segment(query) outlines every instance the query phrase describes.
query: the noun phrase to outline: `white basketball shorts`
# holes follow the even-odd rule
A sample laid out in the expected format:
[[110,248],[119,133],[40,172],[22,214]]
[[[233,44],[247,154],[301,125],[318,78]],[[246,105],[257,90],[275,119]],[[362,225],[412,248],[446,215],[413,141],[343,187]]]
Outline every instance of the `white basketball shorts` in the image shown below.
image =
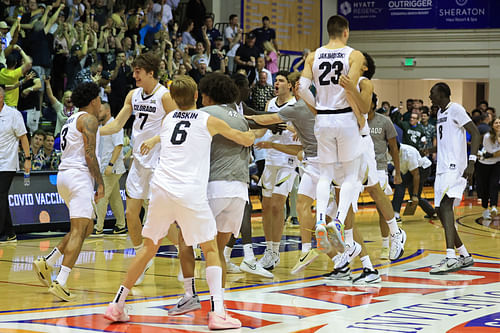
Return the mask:
[[274,194],[279,194],[284,196],[288,196],[292,189],[294,184],[295,178],[297,176],[297,172],[292,168],[285,167],[281,166],[274,166],[266,165],[258,185],[262,186],[262,195],[265,197],[270,197]]
[[439,207],[441,202],[446,194],[449,198],[454,198],[454,206],[458,206],[460,203],[465,189],[467,184],[467,180],[462,177],[463,172],[457,171],[451,171],[443,173],[436,174],[434,185],[435,198],[434,199],[435,207]]
[[94,198],[94,180],[89,172],[75,169],[60,170],[57,175],[57,185],[58,193],[65,202],[69,210],[70,219],[75,218],[82,218],[93,219],[95,215],[93,202]]
[[141,199],[146,200],[150,198],[151,194],[150,189],[150,185],[154,169],[148,168],[143,167],[140,163],[134,160],[130,168],[126,181],[126,190],[127,196],[133,199]]
[[246,201],[241,198],[238,197],[234,198],[217,198],[209,199],[209,205],[211,209],[216,221],[217,231],[224,233],[232,233],[237,239],[239,234],[245,209]]

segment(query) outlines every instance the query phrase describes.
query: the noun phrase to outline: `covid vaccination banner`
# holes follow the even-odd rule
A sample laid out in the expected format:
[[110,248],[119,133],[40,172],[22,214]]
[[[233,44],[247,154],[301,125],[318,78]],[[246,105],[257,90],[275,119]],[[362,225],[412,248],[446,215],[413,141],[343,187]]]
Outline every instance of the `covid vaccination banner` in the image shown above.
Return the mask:
[[500,12],[500,1],[482,0],[374,0],[370,1],[354,0],[338,0],[338,13],[346,17],[349,21],[351,30],[374,30],[397,29],[473,29],[500,28],[500,23],[498,16]]
[[[24,179],[22,173],[16,175],[9,191],[8,199],[13,225],[23,225],[51,223],[69,222],[69,213],[64,201],[59,195],[57,191],[57,172],[32,172],[30,179],[31,184],[27,187],[24,186]],[[126,176],[122,176],[120,180],[120,193],[125,206],[125,182]],[[107,215],[105,219],[113,219],[114,215],[108,205]]]

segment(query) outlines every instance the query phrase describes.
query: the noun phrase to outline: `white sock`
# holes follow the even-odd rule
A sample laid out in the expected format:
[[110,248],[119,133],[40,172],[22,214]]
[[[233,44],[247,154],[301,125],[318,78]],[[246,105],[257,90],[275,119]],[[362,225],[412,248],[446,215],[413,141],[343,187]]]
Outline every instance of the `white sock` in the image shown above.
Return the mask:
[[273,248],[273,242],[271,241],[266,241],[266,250],[272,250]]
[[456,254],[454,249],[447,249],[446,252],[447,253],[446,256],[448,258],[456,258]]
[[56,279],[56,280],[61,286],[65,286],[68,278],[71,271],[71,268],[61,265],[61,267],[58,275]]
[[192,278],[183,278],[184,288],[186,296],[192,297],[192,296],[196,295],[195,286],[195,281],[194,277],[190,277]]
[[464,257],[466,257],[470,256],[470,255],[465,247],[465,245],[460,246],[462,247],[457,248],[457,250],[459,254],[460,255]]
[[223,302],[222,281],[222,268],[218,266],[207,266],[206,269],[206,274],[207,284],[208,284],[211,297],[212,309],[216,314],[224,315],[225,311]]
[[384,248],[388,248],[389,246],[389,237],[382,237],[382,247]]
[[280,242],[272,242],[272,251],[278,253],[279,253]]
[[353,246],[354,244],[353,233],[353,229],[345,229],[344,232],[345,237],[345,241],[346,245]]
[[309,242],[310,243],[302,243],[302,248],[301,252],[304,253],[306,253],[311,250],[312,246],[313,245]]
[[119,306],[123,308],[127,297],[129,292],[129,289],[122,285],[119,288],[114,300],[113,299],[113,303],[117,303]]
[[227,246],[225,246],[224,249],[224,254],[223,252],[226,263],[227,262],[231,261],[230,260],[231,252],[232,252],[232,248],[231,248]]
[[367,255],[363,257],[362,256],[361,261],[364,269],[365,268],[366,268],[370,270],[373,270],[373,267],[370,259],[368,255]]
[[396,219],[400,218],[400,213],[398,212],[394,212],[395,217]]
[[143,247],[143,243],[140,244],[140,245],[132,247],[135,249],[135,250],[136,255],[138,251]]
[[46,261],[49,266],[54,267],[54,266],[59,258],[63,255],[62,254],[58,249],[56,246],[45,258]]
[[396,221],[396,216],[390,220],[386,221],[387,225],[389,226],[390,232],[391,234],[395,234],[399,233],[399,228]]
[[243,245],[244,255],[244,260],[249,261],[251,261],[256,258],[255,257],[253,250],[253,246],[251,242],[250,244],[245,244]]

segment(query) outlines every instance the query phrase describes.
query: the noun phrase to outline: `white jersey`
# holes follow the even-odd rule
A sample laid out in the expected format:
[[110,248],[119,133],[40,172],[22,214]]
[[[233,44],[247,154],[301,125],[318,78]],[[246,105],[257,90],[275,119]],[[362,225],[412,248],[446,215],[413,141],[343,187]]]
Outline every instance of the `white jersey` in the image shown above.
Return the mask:
[[[281,166],[286,166],[294,168],[298,165],[298,160],[296,156],[287,154],[279,151],[275,149],[268,149],[265,161],[266,165]],[[269,139],[270,142],[286,145],[293,144],[297,145],[301,143],[293,140],[293,134],[290,130],[285,130],[280,134],[274,134],[269,130],[267,131],[272,134]],[[296,103],[296,99],[294,97],[282,105],[277,105],[277,97],[273,97],[269,102],[267,112],[278,112],[287,106],[292,105]],[[287,122],[287,125],[292,125],[291,122]]]
[[132,106],[135,117],[133,125],[131,140],[133,145],[133,158],[145,168],[155,168],[158,163],[160,148],[157,144],[148,154],[144,155],[140,153],[141,144],[146,140],[158,135],[162,126],[162,121],[166,113],[163,107],[162,98],[164,94],[168,92],[167,88],[160,84],[158,84],[150,95],[144,95],[143,89],[139,88],[134,91],[132,97]]
[[[368,114],[362,114],[365,119],[365,123],[364,127],[360,129],[360,135],[364,136],[369,135],[370,135],[370,128],[368,124]],[[360,88],[360,84],[362,80],[368,80],[368,78],[361,76],[358,81],[357,88],[358,92],[361,92]]]
[[318,48],[315,52],[314,61],[312,66],[313,82],[316,89],[316,109],[321,110],[337,110],[349,107],[344,88],[339,85],[339,80],[341,75],[347,75],[349,71],[349,58],[353,48],[346,46],[339,49],[331,49],[324,47]]
[[160,134],[161,142],[160,159],[152,178],[152,183],[166,190],[173,196],[190,206],[200,205],[203,201],[207,201],[207,189],[210,167],[210,152],[212,137],[207,128],[207,121],[210,116],[209,114],[198,110],[181,111],[176,110],[169,113],[164,119]]
[[[59,170],[78,169],[88,171],[88,166],[85,157],[85,153],[83,135],[77,128],[77,119],[88,112],[79,111],[68,118],[61,131],[60,144],[62,153],[61,158],[61,162],[59,166]],[[97,130],[96,137],[96,156],[98,156],[97,148],[97,144],[99,141],[99,133]]]
[[451,171],[459,171],[461,174],[467,166],[467,154],[466,131],[463,126],[472,120],[464,109],[460,104],[450,102],[444,111],[440,109],[437,116],[437,166],[436,173],[439,174]]

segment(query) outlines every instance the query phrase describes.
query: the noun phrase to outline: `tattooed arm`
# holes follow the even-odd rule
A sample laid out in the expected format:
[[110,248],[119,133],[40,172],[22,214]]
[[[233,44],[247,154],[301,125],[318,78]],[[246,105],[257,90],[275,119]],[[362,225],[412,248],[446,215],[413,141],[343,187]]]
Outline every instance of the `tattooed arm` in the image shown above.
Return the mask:
[[97,203],[104,195],[104,189],[102,175],[101,176],[98,160],[96,156],[96,135],[98,128],[98,122],[95,116],[88,114],[86,114],[79,117],[77,123],[77,128],[82,134],[84,143],[85,157],[90,173],[95,180],[97,184],[97,191],[93,200]]

